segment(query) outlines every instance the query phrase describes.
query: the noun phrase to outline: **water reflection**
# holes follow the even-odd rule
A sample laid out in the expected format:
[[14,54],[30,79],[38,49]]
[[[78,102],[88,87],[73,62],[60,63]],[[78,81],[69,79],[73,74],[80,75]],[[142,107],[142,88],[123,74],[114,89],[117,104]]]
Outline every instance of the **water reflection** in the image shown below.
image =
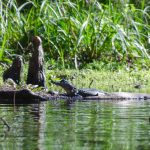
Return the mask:
[[56,100],[58,101],[45,102],[37,104],[23,105],[17,105],[14,112],[14,105],[0,105],[0,117],[3,117],[8,123],[11,127],[10,131],[7,131],[7,129],[3,122],[0,122],[0,149],[25,149],[23,150],[32,149],[43,149],[41,150],[54,149],[115,149],[113,150],[120,149],[129,150],[136,149],[150,149],[150,125],[149,121],[150,113],[150,101],[114,101],[116,102],[108,101],[75,101],[69,102],[64,101]]
[[39,121],[41,117],[43,120],[43,113],[45,106],[44,108],[43,104],[34,104],[32,105],[17,105],[15,108],[15,112],[13,105],[0,105],[1,116],[6,120],[11,127],[10,131],[9,132],[5,132],[5,128],[1,122],[0,130],[1,135],[5,135],[3,136],[2,136],[0,145],[2,149],[8,147],[8,149],[28,149],[34,147],[36,148],[38,144],[40,124]]

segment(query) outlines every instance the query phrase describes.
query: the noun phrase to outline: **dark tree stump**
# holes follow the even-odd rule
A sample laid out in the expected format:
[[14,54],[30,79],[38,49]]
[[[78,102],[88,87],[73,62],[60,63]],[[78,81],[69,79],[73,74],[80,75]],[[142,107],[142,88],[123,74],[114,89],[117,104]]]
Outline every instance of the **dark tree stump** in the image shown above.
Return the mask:
[[27,84],[40,85],[38,86],[46,87],[45,79],[44,64],[44,54],[42,45],[42,41],[40,37],[36,36],[35,35],[32,39],[33,46],[33,50],[32,57],[30,58],[28,71],[27,80]]
[[13,62],[10,68],[9,68],[5,71],[4,71],[3,75],[3,79],[4,81],[8,79],[8,78],[12,79],[15,83],[19,84],[21,80],[21,75],[23,71],[23,64],[22,57],[21,56],[17,56],[13,61]]

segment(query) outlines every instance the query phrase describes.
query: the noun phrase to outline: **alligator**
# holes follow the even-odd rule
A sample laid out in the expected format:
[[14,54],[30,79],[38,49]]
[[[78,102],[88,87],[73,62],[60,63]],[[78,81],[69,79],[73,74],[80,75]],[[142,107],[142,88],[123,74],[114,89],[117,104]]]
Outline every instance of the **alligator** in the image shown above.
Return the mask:
[[21,76],[23,69],[23,63],[22,56],[16,56],[14,59],[12,64],[8,69],[4,71],[3,76],[3,81],[6,81],[7,79],[11,79],[17,84],[19,84],[21,80]]
[[61,81],[50,81],[54,84],[62,87],[66,92],[66,94],[63,94],[55,92],[49,91],[51,92],[45,92],[41,91],[37,92],[32,92],[31,90],[27,89],[16,89],[4,87],[5,88],[1,87],[0,90],[0,103],[11,103],[11,105],[14,101],[14,95],[15,97],[15,103],[39,103],[39,101],[58,100],[67,100],[67,102],[71,103],[77,100],[100,100],[105,101],[128,100],[150,100],[150,94],[140,93],[121,92],[119,92],[107,93],[99,90],[93,89],[78,89],[66,80],[62,79]]
[[30,58],[28,71],[27,80],[27,84],[31,84],[40,86],[45,87],[46,87],[46,81],[44,67],[44,54],[42,45],[42,41],[40,37],[38,36],[33,36],[32,38],[33,50],[31,58]]
[[80,96],[84,97],[93,96],[103,96],[109,94],[107,93],[106,92],[91,88],[86,88],[78,89],[73,85],[66,80],[64,79],[63,79],[59,81],[55,81],[51,80],[51,84],[52,83],[63,88],[66,92],[66,96]]
[[78,99],[93,100],[124,100],[135,99],[142,100],[140,99],[146,100],[150,100],[150,94],[143,93],[139,93],[123,92],[114,92],[110,93],[95,89],[90,88],[86,88],[78,89],[73,85],[66,80],[64,79],[63,79],[59,81],[55,81],[51,80],[51,84],[52,83],[63,88],[66,92],[66,94],[61,94],[67,97],[72,97],[79,96],[74,99],[76,99],[80,98]]

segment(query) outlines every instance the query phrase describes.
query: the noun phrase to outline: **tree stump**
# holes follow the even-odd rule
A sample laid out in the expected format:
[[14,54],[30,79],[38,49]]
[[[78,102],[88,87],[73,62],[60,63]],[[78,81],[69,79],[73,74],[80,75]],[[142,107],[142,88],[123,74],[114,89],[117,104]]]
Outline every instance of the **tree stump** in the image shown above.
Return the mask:
[[21,80],[21,75],[23,71],[23,64],[22,57],[20,56],[16,56],[16,58],[14,59],[12,64],[10,68],[8,68],[5,72],[4,70],[3,77],[3,81],[7,80],[9,78],[13,80],[16,84],[19,84]]
[[45,79],[44,63],[44,54],[42,45],[42,41],[40,37],[39,36],[36,36],[32,37],[33,50],[31,58],[30,58],[28,71],[27,80],[27,84],[31,84],[40,86],[45,87],[46,87],[46,82],[45,84],[46,77]]

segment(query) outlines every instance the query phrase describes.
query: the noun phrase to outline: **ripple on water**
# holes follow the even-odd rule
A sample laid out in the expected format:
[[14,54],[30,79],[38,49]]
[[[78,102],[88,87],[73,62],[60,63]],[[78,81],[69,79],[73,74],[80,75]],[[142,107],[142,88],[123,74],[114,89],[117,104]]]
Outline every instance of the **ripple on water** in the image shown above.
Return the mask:
[[50,102],[45,102],[38,104],[23,105],[19,105],[15,107],[15,109],[13,105],[0,105],[0,112],[1,116],[6,120],[11,127],[11,131],[7,131],[7,127],[5,126],[3,122],[0,122],[0,136],[1,134],[0,148],[19,149],[112,149],[116,150],[116,148],[126,150],[131,149],[150,149],[150,124],[149,120],[150,114],[150,101],[135,101],[131,100],[129,101],[77,101],[72,103],[68,103],[64,101]]

